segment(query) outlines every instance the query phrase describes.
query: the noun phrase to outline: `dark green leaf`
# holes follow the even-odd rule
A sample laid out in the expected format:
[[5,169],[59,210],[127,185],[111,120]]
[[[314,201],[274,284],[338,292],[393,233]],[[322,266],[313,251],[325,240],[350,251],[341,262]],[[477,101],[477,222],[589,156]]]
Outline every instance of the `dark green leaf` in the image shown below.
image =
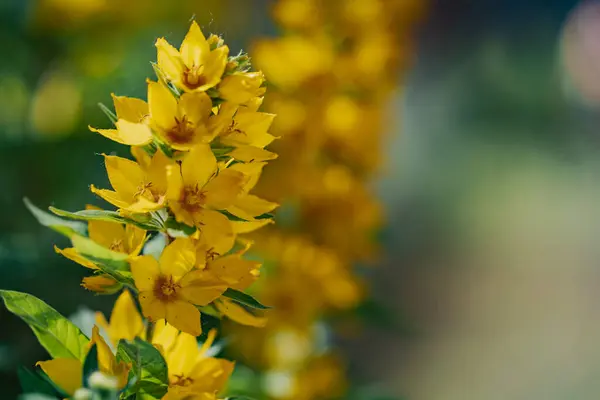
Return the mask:
[[192,227],[177,221],[173,218],[169,218],[164,225],[167,227],[169,234],[174,237],[183,236],[189,236],[196,232],[196,227]]
[[70,358],[76,358],[83,361],[86,353],[86,349],[89,339],[70,321],[44,302],[34,296],[24,293],[14,291],[0,290],[0,294],[7,309],[25,321],[31,328],[41,344],[53,358],[63,357]]
[[29,393],[21,395],[17,399],[19,400],[59,400],[59,398],[55,396],[50,396],[46,394],[34,393]]
[[253,308],[263,310],[271,308],[262,304],[257,300],[253,297],[243,292],[230,288],[228,288],[223,294],[223,296],[243,305]]
[[87,228],[85,224],[80,222],[66,220],[57,217],[38,208],[26,198],[23,198],[24,202],[26,206],[38,221],[42,225],[50,228],[70,238],[73,234],[86,235]]
[[161,227],[157,221],[153,220],[150,216],[143,214],[136,218],[130,218],[122,216],[117,211],[101,210],[83,210],[75,212],[70,212],[53,207],[49,207],[49,210],[56,215],[75,220],[90,221],[101,221],[114,222],[133,225],[145,230],[159,230]]
[[17,371],[19,382],[24,393],[33,393],[44,394],[63,398],[69,396],[53,384],[41,370],[31,370],[22,366],[20,366]]
[[92,373],[99,370],[98,361],[98,353],[97,346],[98,345],[94,344],[89,351],[85,359],[83,367],[82,383],[82,387],[85,387],[89,377]]
[[119,342],[117,352],[117,359],[125,361],[132,364],[131,374],[137,379],[134,385],[126,391],[126,395],[138,392],[160,398],[165,394],[168,388],[168,374],[166,362],[158,350],[151,344],[137,337],[134,342],[129,342],[122,340]]

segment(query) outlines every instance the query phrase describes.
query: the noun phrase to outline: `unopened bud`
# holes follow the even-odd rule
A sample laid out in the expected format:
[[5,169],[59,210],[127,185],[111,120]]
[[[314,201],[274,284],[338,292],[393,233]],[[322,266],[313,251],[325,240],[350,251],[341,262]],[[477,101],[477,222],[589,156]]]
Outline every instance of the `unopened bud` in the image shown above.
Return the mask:
[[75,391],[75,392],[73,396],[73,400],[91,400],[93,396],[93,392],[89,389],[85,388],[80,388]]
[[94,371],[88,379],[88,386],[95,389],[114,390],[118,389],[118,381],[116,377],[110,376],[99,371]]

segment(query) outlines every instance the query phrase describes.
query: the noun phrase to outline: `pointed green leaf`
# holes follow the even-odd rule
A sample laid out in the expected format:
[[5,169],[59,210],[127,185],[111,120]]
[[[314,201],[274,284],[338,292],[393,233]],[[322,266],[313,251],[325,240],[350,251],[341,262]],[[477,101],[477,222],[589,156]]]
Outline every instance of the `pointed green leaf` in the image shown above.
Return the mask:
[[151,344],[137,337],[132,343],[124,340],[119,341],[117,352],[117,359],[131,363],[132,367],[131,372],[137,380],[136,382],[127,392],[151,395],[160,398],[165,394],[168,388],[168,374],[166,362],[159,351]]
[[70,358],[75,358],[83,361],[86,354],[86,347],[90,340],[70,321],[44,302],[36,297],[26,293],[4,290],[0,290],[0,294],[7,309],[25,321],[31,328],[41,344],[53,358],[63,357]]
[[117,211],[101,210],[83,210],[75,212],[70,212],[53,207],[49,207],[49,210],[56,215],[75,220],[90,221],[101,221],[114,222],[133,225],[145,230],[158,230],[161,228],[157,221],[156,221],[147,215],[141,215],[135,218],[130,218],[122,216]]
[[223,296],[243,305],[253,308],[263,310],[271,308],[262,304],[252,296],[240,291],[230,288],[228,288],[223,294]]
[[97,265],[98,269],[114,278],[119,282],[126,285],[133,286],[133,281],[130,270],[128,260],[128,255],[123,253],[116,252],[106,248],[84,236],[74,235],[72,241],[73,246],[80,255]]
[[24,202],[26,206],[38,221],[42,225],[50,228],[70,238],[74,234],[78,234],[82,235],[86,233],[87,229],[86,225],[80,222],[65,220],[42,210],[37,207],[26,198],[23,198]]
[[94,372],[99,370],[98,359],[98,353],[97,346],[95,343],[90,349],[85,359],[83,366],[82,383],[82,387],[85,387],[89,377]]
[[35,393],[48,395],[63,398],[68,396],[68,394],[64,393],[61,389],[57,387],[53,383],[40,368],[33,370],[20,366],[17,372],[18,377],[23,393]]
[[102,103],[98,103],[99,108],[103,111],[103,112],[109,119],[115,125],[118,119],[115,113]]

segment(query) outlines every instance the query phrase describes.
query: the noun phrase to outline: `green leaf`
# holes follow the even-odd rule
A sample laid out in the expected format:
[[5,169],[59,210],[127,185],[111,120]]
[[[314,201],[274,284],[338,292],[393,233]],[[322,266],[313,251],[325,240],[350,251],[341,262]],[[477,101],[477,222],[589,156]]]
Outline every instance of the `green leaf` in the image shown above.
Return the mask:
[[230,288],[228,288],[223,294],[223,296],[228,298],[236,302],[249,307],[257,309],[264,310],[271,308],[262,304],[252,296],[240,291]]
[[139,217],[133,218],[124,217],[115,211],[103,210],[83,210],[75,212],[70,212],[53,207],[49,207],[49,210],[56,215],[75,220],[90,221],[101,221],[114,222],[133,225],[145,230],[160,230],[161,227],[157,221],[147,215],[140,215]]
[[151,344],[137,337],[134,342],[128,342],[124,340],[119,341],[117,352],[117,359],[131,363],[132,367],[131,372],[138,379],[132,387],[127,390],[126,394],[135,393],[145,394],[160,398],[167,392],[168,386],[168,374],[166,362],[159,351]]
[[170,217],[166,222],[165,225],[167,229],[170,236],[177,237],[182,236],[186,237],[191,235],[196,232],[196,228],[187,225],[179,222],[174,219]]
[[34,393],[29,393],[21,395],[17,399],[19,400],[59,400],[59,398],[55,396],[50,396],[46,394]]
[[26,393],[35,393],[61,397],[61,398],[68,397],[68,394],[64,393],[60,388],[56,387],[44,373],[41,369],[33,370],[20,366],[17,372],[19,381],[23,392]]
[[86,354],[86,347],[90,340],[70,321],[44,302],[36,297],[26,293],[4,290],[0,290],[0,294],[7,309],[19,317],[29,325],[41,344],[53,358],[63,357],[70,358],[75,358],[83,361]]
[[248,220],[244,219],[232,214],[229,212],[225,210],[219,210],[220,213],[224,215],[231,221],[235,221],[248,222]]
[[103,112],[109,119],[115,125],[118,119],[115,113],[102,103],[98,103],[99,108],[103,111]]
[[78,234],[82,235],[86,234],[87,229],[86,225],[80,222],[64,220],[44,211],[40,209],[30,202],[28,198],[24,198],[23,200],[26,206],[38,221],[42,225],[50,228],[70,238],[74,234]]
[[82,387],[85,387],[89,377],[92,373],[99,370],[98,359],[98,353],[97,346],[95,343],[90,349],[85,359],[83,366],[82,383]]
[[84,236],[74,235],[72,241],[73,246],[81,256],[96,264],[101,271],[110,275],[118,281],[126,285],[133,286],[133,281],[129,266],[127,254],[116,252],[106,248]]

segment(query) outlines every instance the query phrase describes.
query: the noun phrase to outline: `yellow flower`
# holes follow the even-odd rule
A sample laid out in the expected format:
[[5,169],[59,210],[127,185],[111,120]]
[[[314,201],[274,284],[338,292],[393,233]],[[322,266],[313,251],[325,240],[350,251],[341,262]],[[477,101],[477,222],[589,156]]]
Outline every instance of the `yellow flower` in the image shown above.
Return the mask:
[[263,96],[266,91],[266,87],[263,86],[265,79],[262,72],[238,72],[224,77],[218,88],[220,97],[235,104],[245,104],[252,101],[254,98]]
[[150,124],[156,134],[173,148],[177,150],[188,150],[197,143],[212,141],[213,136],[209,134],[206,124],[212,108],[212,102],[209,96],[202,92],[185,93],[177,100],[169,90],[161,83],[148,81],[148,98],[150,110]]
[[122,285],[109,275],[105,274],[101,274],[99,275],[95,275],[83,278],[81,285],[88,290],[102,294],[114,294],[122,288]]
[[[161,350],[167,363],[169,375],[169,391],[162,399],[174,400],[193,399],[214,399],[215,394],[223,390],[234,368],[234,363],[230,361],[207,356],[207,352],[215,339],[216,333],[214,329],[209,332],[207,339],[200,349],[195,337],[184,332],[177,334],[168,324],[159,328],[162,337],[153,338],[153,344]],[[165,330],[170,333],[165,335]]]
[[[137,256],[141,251],[146,240],[146,231],[132,225],[124,225],[115,222],[97,221],[88,221],[88,232],[90,239],[101,245],[114,251],[130,255],[131,256]],[[102,293],[113,293],[121,288],[121,285],[108,275],[102,274],[84,278],[82,284],[86,289]],[[56,252],[73,261],[87,268],[94,270],[98,270],[97,265],[80,255],[75,248],[70,248],[60,249],[55,246]],[[87,206],[86,209],[98,209],[95,207],[91,206]]]
[[198,228],[198,235],[205,237],[208,243],[213,243],[220,240],[224,235],[233,237],[232,227],[228,218],[216,210],[224,210],[233,204],[240,193],[242,193],[246,178],[243,173],[229,168],[219,170],[216,159],[208,145],[198,145],[191,150],[182,161],[180,168],[173,166],[169,168],[167,197],[170,208],[179,222]]
[[243,173],[248,178],[242,189],[242,193],[237,197],[232,205],[227,208],[227,211],[247,221],[255,221],[255,217],[268,213],[274,210],[279,204],[271,202],[249,193],[257,183],[263,168],[267,164],[264,162],[250,162],[245,164],[239,163],[232,166],[231,169]]
[[116,346],[120,339],[132,340],[136,337],[145,337],[145,327],[141,316],[138,311],[132,296],[128,290],[124,290],[115,302],[110,319],[110,324],[106,319],[104,315],[100,312],[96,312],[96,324],[107,332],[112,344]]
[[[83,364],[79,359],[71,358],[57,358],[49,361],[41,361],[37,363],[50,378],[55,383],[69,395],[74,395],[75,391],[82,386],[83,368]],[[122,361],[118,362],[108,345],[100,335],[97,326],[94,326],[89,347],[90,348],[95,344],[97,348],[98,364],[100,372],[118,378],[118,389],[123,388],[127,382],[130,365]]]
[[133,213],[145,213],[165,207],[166,175],[167,166],[172,163],[162,152],[157,151],[152,158],[148,169],[144,169],[134,161],[115,156],[104,155],[106,167],[110,183],[114,190],[98,189],[91,184],[91,191],[122,210]]
[[118,119],[116,123],[116,129],[97,129],[89,126],[89,129],[119,143],[134,146],[142,146],[152,142],[152,133],[148,125],[149,108],[147,103],[141,99],[112,95],[113,101]]
[[244,162],[257,161],[262,161],[274,159],[277,155],[264,149],[264,147],[269,145],[276,137],[267,132],[274,119],[275,115],[267,113],[257,112],[258,108],[262,102],[262,98],[254,98],[249,101],[247,105],[241,106],[227,102],[222,104],[217,115],[211,118],[210,125],[214,136],[219,135],[219,141],[222,145],[236,147],[234,151],[228,154],[234,158]]
[[182,43],[179,51],[172,46],[163,38],[159,38],[156,42],[158,67],[169,81],[186,92],[204,91],[217,85],[225,70],[229,50],[227,46],[220,46],[211,51],[211,44],[204,36],[198,24],[194,21]]
[[136,286],[140,292],[139,299],[144,316],[153,321],[164,319],[177,328],[196,336],[201,335],[200,314],[195,305],[207,305],[221,295],[228,288],[210,272],[194,269],[196,262],[196,250],[190,238],[178,238],[164,249],[159,261],[151,256],[141,256],[131,260],[131,268]]

